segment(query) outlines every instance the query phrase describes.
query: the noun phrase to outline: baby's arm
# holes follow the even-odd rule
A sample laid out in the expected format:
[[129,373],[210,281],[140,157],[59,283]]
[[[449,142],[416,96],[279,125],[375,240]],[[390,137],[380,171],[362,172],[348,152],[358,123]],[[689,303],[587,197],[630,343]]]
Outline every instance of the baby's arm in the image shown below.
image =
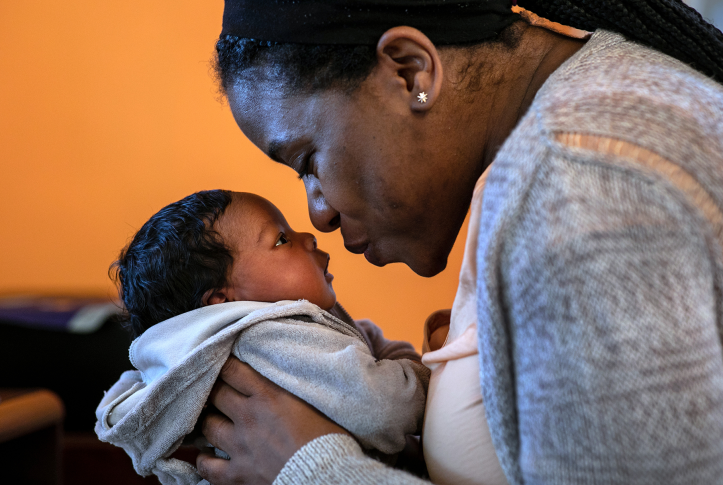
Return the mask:
[[410,343],[403,341],[399,341],[389,340],[384,337],[383,332],[379,327],[370,320],[365,319],[355,321],[356,326],[367,339],[371,346],[372,353],[375,358],[379,360],[388,359],[392,360],[407,359],[417,362],[421,362],[421,357]]
[[430,484],[401,471],[389,468],[378,461],[364,455],[358,443],[353,438],[328,429],[333,424],[307,404],[271,383],[245,364],[232,357],[226,364],[221,374],[219,391],[211,395],[212,402],[228,416],[210,415],[203,427],[215,445],[224,447],[232,457],[231,461],[221,460],[208,453],[199,455],[197,466],[200,474],[212,483],[271,483],[275,485],[326,484],[371,485],[417,485]]
[[381,329],[370,320],[366,319],[358,320],[354,320],[338,301],[329,313],[357,329],[365,339],[371,350],[374,357],[379,360],[386,359],[394,360],[401,359],[408,359],[417,362],[421,362],[421,357],[410,343],[402,341],[393,341],[385,338]]
[[373,447],[385,453],[395,453],[404,448],[407,434],[416,434],[421,431],[429,372],[423,365],[407,359],[392,360],[375,358],[364,341],[316,323],[289,320],[264,322],[243,331],[234,348],[234,354],[274,382],[312,405],[353,434],[366,447]]

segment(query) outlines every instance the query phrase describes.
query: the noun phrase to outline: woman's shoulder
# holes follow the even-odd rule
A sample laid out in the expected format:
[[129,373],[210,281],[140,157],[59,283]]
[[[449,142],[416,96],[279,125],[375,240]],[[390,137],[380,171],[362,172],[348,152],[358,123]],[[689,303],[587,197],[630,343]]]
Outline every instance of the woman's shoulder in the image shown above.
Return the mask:
[[723,85],[707,77],[680,61],[653,49],[625,39],[622,35],[602,30],[596,32],[584,47],[557,70],[541,88],[530,110],[540,124],[539,128],[546,133],[565,131],[572,131],[613,137],[641,143],[646,149],[655,149],[648,144],[663,139],[683,141],[690,130],[708,135],[720,135],[723,130]]
[[723,86],[669,56],[632,42],[617,34],[598,30],[584,47],[555,72],[540,90],[532,105],[498,153],[487,180],[480,223],[481,230],[493,238],[510,229],[524,207],[538,214],[544,213],[545,228],[565,238],[580,233],[582,226],[568,223],[578,215],[587,221],[615,219],[614,214],[623,223],[626,216],[643,217],[641,205],[651,208],[650,220],[656,217],[654,208],[669,207],[668,217],[679,221],[702,221],[712,214],[714,219],[723,219],[723,109]]
[[[669,56],[629,41],[617,34],[599,30],[580,51],[554,73],[539,92],[530,108],[498,153],[486,185],[484,219],[496,214],[501,218],[505,207],[510,210],[523,200],[540,199],[543,193],[571,200],[581,198],[591,201],[589,208],[617,210],[626,202],[633,210],[638,204],[628,198],[611,205],[608,192],[600,192],[601,179],[621,170],[629,174],[621,181],[625,186],[641,181],[648,191],[658,191],[670,186],[695,186],[696,193],[704,193],[712,205],[723,210],[723,90],[723,86]],[[695,196],[692,203],[698,206],[700,197]]]
[[[588,98],[595,92],[614,92],[621,91],[664,98],[683,85],[693,85],[711,95],[720,95],[723,91],[723,86],[685,63],[658,50],[627,39],[621,34],[604,30],[597,30],[582,48],[553,73],[540,91],[538,97],[559,95],[565,91],[571,98],[577,98],[576,94],[582,94]],[[587,88],[584,93],[577,93],[578,83],[584,84]]]

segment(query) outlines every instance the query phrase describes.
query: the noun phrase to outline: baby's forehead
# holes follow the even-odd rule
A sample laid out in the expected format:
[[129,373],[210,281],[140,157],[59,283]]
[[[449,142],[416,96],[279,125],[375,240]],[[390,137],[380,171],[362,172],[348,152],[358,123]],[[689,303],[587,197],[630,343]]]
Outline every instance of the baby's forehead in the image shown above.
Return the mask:
[[243,218],[270,218],[272,219],[283,218],[283,216],[276,206],[266,199],[256,194],[241,192],[234,192],[232,195],[232,201],[227,209],[229,209],[234,213],[234,217]]
[[270,202],[264,198],[255,194],[234,192],[232,196],[232,201],[217,221],[214,228],[224,240],[230,239],[240,243],[243,238],[247,244],[251,243],[250,238],[256,238],[269,227],[276,226],[286,223],[280,211]]

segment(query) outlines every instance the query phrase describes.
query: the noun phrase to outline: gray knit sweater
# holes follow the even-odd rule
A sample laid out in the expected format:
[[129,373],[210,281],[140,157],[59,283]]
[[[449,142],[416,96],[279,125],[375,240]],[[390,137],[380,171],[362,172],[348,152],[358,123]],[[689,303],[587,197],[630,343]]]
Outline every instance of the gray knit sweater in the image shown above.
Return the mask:
[[[510,484],[723,484],[723,237],[723,88],[674,59],[601,30],[547,80],[527,113],[500,150],[488,176],[484,194],[478,244],[478,326],[483,398],[495,448]],[[417,484],[417,479],[365,458],[354,441],[336,434],[317,439],[295,454],[277,478],[277,483]],[[559,134],[582,134],[630,143],[658,157],[660,163],[644,165],[634,156],[602,150],[592,150],[560,142]]]

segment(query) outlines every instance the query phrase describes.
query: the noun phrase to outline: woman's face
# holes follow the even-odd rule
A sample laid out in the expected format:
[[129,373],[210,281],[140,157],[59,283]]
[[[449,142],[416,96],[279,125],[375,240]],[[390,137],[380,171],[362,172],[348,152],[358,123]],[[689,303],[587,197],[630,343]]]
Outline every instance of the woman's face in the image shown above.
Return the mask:
[[471,178],[456,163],[461,152],[455,150],[454,123],[443,124],[431,117],[412,112],[407,104],[365,83],[352,94],[328,90],[306,95],[284,96],[281,86],[266,82],[238,83],[227,92],[231,109],[240,128],[251,141],[274,160],[290,167],[300,174],[306,188],[311,221],[319,231],[329,232],[340,228],[347,250],[363,254],[368,261],[379,266],[401,261],[421,276],[432,276],[443,270],[466,213],[476,177]]

